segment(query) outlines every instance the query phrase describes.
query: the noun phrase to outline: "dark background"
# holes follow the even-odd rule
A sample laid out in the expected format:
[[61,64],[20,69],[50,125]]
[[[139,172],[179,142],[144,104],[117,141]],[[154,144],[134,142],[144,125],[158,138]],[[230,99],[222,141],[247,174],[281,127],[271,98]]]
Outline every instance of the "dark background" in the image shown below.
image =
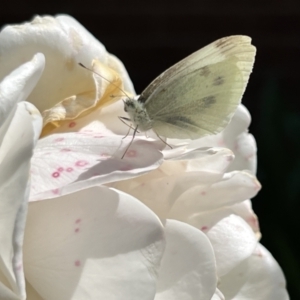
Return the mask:
[[255,210],[259,217],[263,237],[261,242],[269,249],[281,266],[287,279],[289,292],[292,300],[300,299],[300,261],[298,255],[300,251],[300,205],[300,94],[299,90],[300,64],[300,1],[283,0],[223,1],[203,0],[193,1],[189,0],[176,2],[171,0],[136,1],[132,0],[64,1],[45,1],[30,0],[6,2],[0,12],[0,25],[28,21],[35,15],[64,13],[71,14],[105,45],[108,51],[118,56],[125,65],[139,94],[149,82],[167,68],[186,56],[218,38],[234,34],[243,34],[251,36],[258,50],[255,66],[243,102],[249,108],[253,121],[250,129],[258,143],[258,178],[264,187],[253,202]]

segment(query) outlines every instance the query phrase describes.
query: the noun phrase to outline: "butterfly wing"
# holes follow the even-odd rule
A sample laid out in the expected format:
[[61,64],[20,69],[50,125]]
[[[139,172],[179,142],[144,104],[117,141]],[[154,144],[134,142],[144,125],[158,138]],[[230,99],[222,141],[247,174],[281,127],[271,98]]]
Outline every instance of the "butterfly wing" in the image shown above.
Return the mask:
[[220,132],[230,120],[237,106],[240,102],[249,78],[253,66],[256,49],[251,43],[251,38],[244,36],[232,36],[218,40],[194,53],[173,66],[163,73],[150,84],[140,96],[139,101],[143,103],[150,117],[153,121],[153,128],[159,135],[170,138],[188,138],[195,139],[206,135]]

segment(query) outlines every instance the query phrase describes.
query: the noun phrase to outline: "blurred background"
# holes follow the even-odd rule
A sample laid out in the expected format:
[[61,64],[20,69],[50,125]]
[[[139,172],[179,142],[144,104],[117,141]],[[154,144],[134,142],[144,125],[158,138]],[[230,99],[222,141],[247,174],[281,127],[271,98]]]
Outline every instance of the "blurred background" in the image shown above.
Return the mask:
[[300,286],[298,282],[300,277],[300,205],[300,28],[300,0],[255,0],[251,1],[195,0],[176,1],[166,0],[139,1],[135,0],[95,1],[39,1],[35,0],[19,1],[12,0],[5,3],[0,12],[0,25],[29,21],[35,15],[66,13],[73,16],[106,46],[107,50],[120,58],[125,65],[135,86],[137,93],[141,92],[152,80],[168,67],[214,40],[228,35],[242,34],[251,36],[258,50],[256,62],[243,101],[252,115],[252,122],[250,130],[255,136],[258,146],[258,177],[263,187],[260,193],[253,201],[254,208],[259,218],[262,234],[262,242],[270,251],[279,263],[285,274],[291,299],[300,299]]

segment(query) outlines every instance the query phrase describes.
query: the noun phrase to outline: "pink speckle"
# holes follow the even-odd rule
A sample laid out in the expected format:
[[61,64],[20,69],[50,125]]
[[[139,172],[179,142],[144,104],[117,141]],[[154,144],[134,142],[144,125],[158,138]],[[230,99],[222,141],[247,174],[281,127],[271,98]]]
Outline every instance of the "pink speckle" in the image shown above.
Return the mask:
[[81,263],[80,260],[76,260],[74,263],[75,266],[78,267],[82,264]]
[[120,169],[122,171],[127,171],[132,169],[130,165],[123,165],[125,166],[121,166]]
[[76,122],[73,121],[69,123],[69,127],[71,128],[75,126],[76,126]]
[[223,139],[221,139],[217,142],[218,146],[222,146],[220,147],[225,146],[225,143]]
[[75,231],[77,233],[81,230],[78,228],[76,228]]
[[72,149],[64,148],[60,150],[62,151],[60,152],[70,152],[71,150]]
[[56,178],[60,176],[60,173],[58,172],[54,172],[53,174],[52,172],[52,177]]
[[206,226],[202,226],[201,229],[201,231],[207,231],[208,229],[208,227]]
[[103,138],[105,136],[99,135],[95,135],[94,138]]
[[78,219],[74,222],[77,224],[79,224],[81,221],[81,219]]
[[54,194],[59,194],[59,189],[57,188],[55,189],[53,189],[52,192]]
[[133,150],[129,150],[128,152],[127,150],[126,157],[136,157],[137,155],[137,151]]
[[54,139],[54,142],[59,142],[65,140],[63,139],[65,138],[62,137]]
[[69,167],[65,170],[68,172],[72,172],[74,169],[71,167]]
[[80,160],[76,162],[75,165],[79,167],[82,167],[88,165],[88,162],[83,160]]
[[101,153],[100,156],[103,157],[110,157],[110,154],[108,153]]
[[203,196],[207,195],[206,194],[206,191],[202,191],[201,194]]
[[17,271],[21,271],[23,267],[22,263],[21,265],[20,263],[16,268]]
[[64,168],[60,167],[56,170],[59,172],[63,172],[64,170]]
[[261,185],[256,179],[254,182],[254,189],[255,191],[259,191],[261,189]]
[[263,257],[264,255],[260,249],[258,248],[254,250],[253,255],[260,257]]
[[233,155],[228,155],[227,157],[226,155],[226,160],[229,162],[231,162],[233,159],[234,158]]
[[246,160],[249,160],[253,158],[254,157],[254,153],[251,153],[253,154],[248,154],[250,155],[246,156]]

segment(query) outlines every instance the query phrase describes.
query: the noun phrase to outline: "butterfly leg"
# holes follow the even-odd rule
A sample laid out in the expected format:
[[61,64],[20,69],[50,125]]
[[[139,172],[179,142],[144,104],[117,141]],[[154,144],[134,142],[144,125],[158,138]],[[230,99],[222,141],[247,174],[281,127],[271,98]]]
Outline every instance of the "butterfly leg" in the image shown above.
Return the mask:
[[[125,122],[124,120],[129,121],[131,121],[129,118],[118,116],[119,120],[123,122],[125,125],[129,127],[129,129],[127,133],[122,139],[126,138],[128,135],[130,131],[130,129],[134,129],[133,130],[136,128],[132,127],[132,124],[130,124],[130,125]],[[138,131],[137,131],[138,133],[140,132]]]
[[161,141],[172,149],[174,148],[165,141],[154,131],[157,136]]
[[134,128],[133,136],[131,141],[127,147],[122,157],[120,158],[123,159],[128,150],[132,143],[136,134],[138,127],[137,125],[135,129]]

